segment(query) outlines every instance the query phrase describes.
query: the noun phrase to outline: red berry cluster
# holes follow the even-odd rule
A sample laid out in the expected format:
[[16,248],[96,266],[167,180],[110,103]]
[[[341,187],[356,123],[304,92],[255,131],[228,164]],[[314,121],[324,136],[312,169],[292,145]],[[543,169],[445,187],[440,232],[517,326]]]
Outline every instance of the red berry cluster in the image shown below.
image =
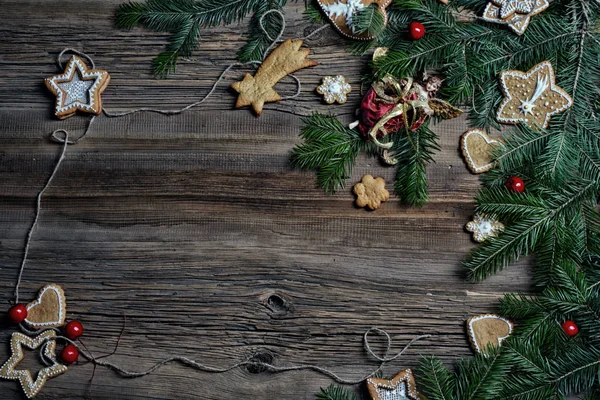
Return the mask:
[[[83,334],[84,330],[83,325],[78,320],[74,320],[68,322],[64,328],[64,333],[66,337],[73,341],[78,339]],[[8,309],[8,318],[15,324],[20,324],[26,319],[28,314],[26,306],[22,304],[17,304]],[[78,347],[72,344],[68,344],[63,349],[60,355],[61,360],[66,364],[71,364],[77,361],[79,354]]]

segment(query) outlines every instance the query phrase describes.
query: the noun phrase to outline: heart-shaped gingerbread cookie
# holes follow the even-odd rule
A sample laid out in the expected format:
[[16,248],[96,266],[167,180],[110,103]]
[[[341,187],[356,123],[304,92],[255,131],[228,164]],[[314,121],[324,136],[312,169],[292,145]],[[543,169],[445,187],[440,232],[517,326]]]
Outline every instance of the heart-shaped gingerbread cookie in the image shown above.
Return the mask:
[[369,40],[374,38],[368,32],[358,33],[352,21],[356,13],[373,4],[377,5],[379,12],[384,16],[384,24],[387,25],[388,20],[388,16],[385,9],[392,3],[392,0],[318,0],[319,5],[327,17],[341,34],[352,39],[365,40]]
[[476,352],[481,353],[485,353],[487,347],[491,344],[495,346],[499,346],[503,340],[510,336],[513,330],[513,325],[511,321],[494,314],[486,314],[472,317],[467,320],[467,328],[470,342]]
[[461,136],[460,144],[461,150],[466,162],[467,166],[472,173],[479,174],[487,171],[491,169],[496,165],[490,153],[494,146],[503,143],[498,139],[492,139],[483,131],[479,129],[470,129]]
[[27,310],[27,317],[24,321],[28,326],[35,329],[52,328],[63,326],[65,322],[66,314],[66,298],[63,290],[58,284],[48,284],[41,289],[36,300],[30,303],[26,306]]

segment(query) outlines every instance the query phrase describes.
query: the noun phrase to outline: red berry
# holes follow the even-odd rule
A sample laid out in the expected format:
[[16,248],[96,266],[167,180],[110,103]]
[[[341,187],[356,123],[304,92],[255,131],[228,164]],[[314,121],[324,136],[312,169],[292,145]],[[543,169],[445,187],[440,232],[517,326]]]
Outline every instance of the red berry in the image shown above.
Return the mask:
[[525,191],[525,184],[523,180],[520,177],[516,176],[511,176],[506,182],[506,187],[510,190],[515,192],[522,193]]
[[18,324],[22,322],[27,318],[28,312],[26,306],[22,304],[16,304],[9,309],[8,314],[8,315],[10,319],[13,323]]
[[64,347],[60,355],[61,360],[66,364],[71,364],[78,360],[79,355],[79,351],[75,345],[69,344]]
[[578,334],[579,330],[579,329],[575,322],[571,320],[566,320],[566,321],[562,323],[562,328],[567,336],[572,337],[576,336]]
[[83,326],[79,321],[75,320],[71,321],[69,321],[66,325],[64,329],[65,334],[68,338],[72,340],[76,340],[78,338],[82,335],[84,331]]
[[424,37],[424,36],[426,32],[424,25],[419,22],[414,21],[410,23],[408,27],[409,31],[409,35],[412,40],[418,40]]

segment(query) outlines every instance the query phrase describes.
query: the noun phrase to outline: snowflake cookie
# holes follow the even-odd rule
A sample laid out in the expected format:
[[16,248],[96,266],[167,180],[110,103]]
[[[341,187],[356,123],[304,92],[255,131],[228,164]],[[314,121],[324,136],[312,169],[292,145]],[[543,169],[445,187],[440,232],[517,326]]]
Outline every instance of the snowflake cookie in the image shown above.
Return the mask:
[[479,213],[476,213],[473,218],[473,220],[467,223],[466,227],[467,231],[472,232],[474,240],[480,243],[485,241],[488,239],[497,237],[504,229],[504,225],[498,221],[483,215]]
[[322,84],[316,88],[317,93],[321,94],[327,104],[332,104],[335,102],[342,104],[346,103],[347,99],[347,95],[352,91],[351,85],[347,83],[343,75],[338,75],[334,77],[328,75],[322,79]]
[[56,97],[55,115],[62,120],[75,114],[78,110],[86,113],[99,114],[102,112],[101,95],[106,88],[110,80],[110,77],[107,71],[95,69],[88,69],[84,61],[80,58],[73,55],[67,64],[63,73],[45,79],[45,85]]
[[568,109],[573,105],[573,100],[563,89],[556,85],[554,71],[550,62],[544,61],[526,72],[510,70],[502,72],[500,76],[501,88],[505,96],[497,112],[497,119],[499,123],[514,124],[522,122],[533,128],[546,128],[552,116]]
[[412,372],[409,368],[401,371],[390,380],[386,379],[370,378],[367,381],[367,387],[372,400],[421,400],[425,398],[417,392],[415,380]]

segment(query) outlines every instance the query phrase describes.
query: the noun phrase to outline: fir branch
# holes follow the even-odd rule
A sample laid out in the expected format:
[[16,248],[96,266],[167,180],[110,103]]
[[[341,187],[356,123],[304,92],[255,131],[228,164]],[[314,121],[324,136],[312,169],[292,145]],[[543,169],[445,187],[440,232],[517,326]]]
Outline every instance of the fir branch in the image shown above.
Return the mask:
[[316,0],[314,0],[306,5],[305,11],[304,11],[303,15],[305,19],[312,23],[324,23],[326,22],[317,4],[316,5]]
[[379,6],[375,3],[360,10],[353,16],[352,22],[356,34],[361,34],[366,33],[370,36],[377,36],[382,33],[385,28],[385,19],[383,15],[379,10]]
[[[224,2],[220,0],[147,0],[143,2],[131,2],[122,4],[116,11],[115,23],[117,27],[125,29],[132,29],[139,24],[158,32],[168,32],[172,34],[164,52],[160,54],[153,60],[152,67],[153,73],[159,77],[165,77],[175,69],[178,58],[182,56],[189,56],[198,48],[200,35],[200,27],[213,27],[222,23],[227,24],[242,20],[245,16],[251,13],[265,11],[265,5],[280,8],[285,4],[285,0],[232,0]],[[264,48],[259,45],[262,41],[255,24],[259,22],[257,17],[253,19],[255,28],[251,33],[251,43],[240,52],[241,58],[254,59]],[[265,26],[268,32],[272,32],[279,29],[276,24],[282,22],[275,19],[265,17]]]
[[358,398],[354,392],[349,389],[331,384],[330,386],[324,389],[322,387],[316,397],[317,400],[358,400]]
[[282,21],[280,15],[270,11],[275,10],[281,11],[287,2],[287,0],[265,0],[255,11],[249,23],[248,42],[238,50],[237,57],[240,62],[258,61],[262,61],[265,56],[265,50],[272,44],[273,39],[277,37],[282,27]]
[[[522,256],[530,254],[539,244],[539,239],[546,236],[554,218],[559,218],[580,206],[581,202],[590,201],[590,197],[596,192],[596,184],[592,182],[584,186],[578,186],[573,190],[566,188],[560,192],[554,192],[554,198],[548,202],[547,212],[526,218],[507,227],[504,233],[492,241],[482,244],[469,254],[463,265],[469,270],[469,277],[473,280],[482,280],[491,274],[499,271]],[[509,219],[511,208],[507,208],[505,204],[518,201],[520,198],[507,193],[505,201],[495,203],[489,203],[478,205],[502,219],[504,211]],[[521,205],[527,206],[527,198],[523,196]]]
[[317,170],[317,180],[318,186],[324,189],[329,193],[333,193],[339,189],[344,188],[346,179],[350,176],[354,161],[363,144],[364,140],[357,132],[342,125],[335,117],[321,114],[315,113],[310,117],[304,119],[304,125],[300,135],[304,142],[293,149],[291,163],[298,168],[310,170]]
[[484,354],[480,353],[470,360],[463,360],[457,363],[457,373],[456,398],[462,400],[489,399],[496,399],[500,394],[503,387],[503,381],[509,371],[510,366],[501,355],[501,351],[497,347],[489,346]]
[[436,134],[425,124],[415,132],[410,132],[406,130],[402,129],[393,137],[394,143],[392,150],[399,162],[397,166],[394,187],[395,193],[400,197],[401,201],[412,206],[421,207],[427,202],[428,196],[428,188],[426,172],[426,165],[434,160],[432,156],[434,151],[439,151],[439,147]]
[[418,370],[420,377],[419,384],[420,392],[424,393],[429,398],[437,400],[453,400],[456,390],[456,377],[440,360],[435,357],[423,357],[420,362],[419,370]]

